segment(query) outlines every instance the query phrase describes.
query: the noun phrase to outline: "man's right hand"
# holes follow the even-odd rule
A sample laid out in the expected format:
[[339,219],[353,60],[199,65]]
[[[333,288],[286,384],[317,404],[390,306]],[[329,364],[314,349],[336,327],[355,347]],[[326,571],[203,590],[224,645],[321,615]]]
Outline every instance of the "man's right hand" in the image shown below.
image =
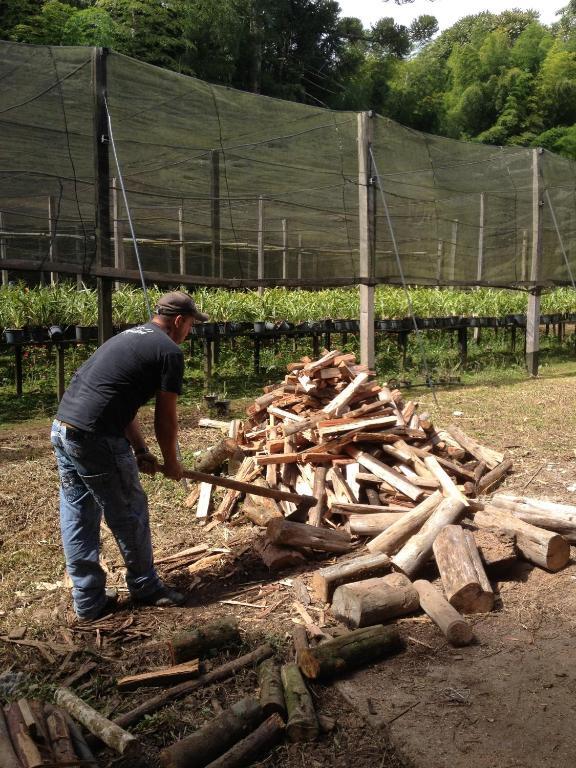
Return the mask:
[[166,477],[177,481],[181,480],[183,476],[184,472],[184,468],[181,462],[175,459],[174,460],[166,461],[165,460],[163,472]]

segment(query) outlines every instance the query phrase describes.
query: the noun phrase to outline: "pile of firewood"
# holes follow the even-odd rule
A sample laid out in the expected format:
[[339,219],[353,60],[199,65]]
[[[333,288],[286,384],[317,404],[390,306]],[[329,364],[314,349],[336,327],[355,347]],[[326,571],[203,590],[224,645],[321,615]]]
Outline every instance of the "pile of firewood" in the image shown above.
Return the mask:
[[[489,577],[490,571],[519,557],[552,572],[564,567],[569,560],[570,542],[576,541],[576,508],[532,499],[497,495],[487,504],[481,499],[511,471],[512,460],[479,443],[454,425],[439,430],[413,400],[405,400],[401,392],[375,383],[372,373],[356,363],[354,355],[331,351],[315,362],[305,358],[289,365],[283,384],[267,387],[247,410],[248,418],[236,434],[245,456],[237,476],[251,483],[243,508],[244,515],[267,531],[255,541],[255,549],[271,570],[305,563],[307,554],[318,552],[345,556],[345,560],[316,571],[311,584],[318,600],[331,606],[332,615],[352,628],[368,627],[423,608],[455,645],[470,643],[473,633],[462,614],[491,611],[495,599]],[[218,520],[228,519],[240,494],[230,491],[215,514]],[[441,579],[442,591],[419,576],[433,558]],[[262,492],[293,498],[262,498]]]
[[9,768],[34,768],[41,765],[65,766],[78,765],[85,761],[95,762],[93,756],[77,724],[64,709],[38,701],[22,698],[4,708],[0,707],[0,764]]

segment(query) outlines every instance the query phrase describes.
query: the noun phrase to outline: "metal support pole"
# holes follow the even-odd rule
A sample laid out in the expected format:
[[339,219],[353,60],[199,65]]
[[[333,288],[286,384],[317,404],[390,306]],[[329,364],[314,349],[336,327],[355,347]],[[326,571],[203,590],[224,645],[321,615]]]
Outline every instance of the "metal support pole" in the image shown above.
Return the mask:
[[16,396],[21,398],[23,390],[23,351],[22,344],[17,344],[14,346],[15,362],[15,374]]
[[179,269],[180,275],[186,274],[186,249],[184,241],[184,222],[183,205],[178,208],[178,229],[179,251]]
[[[363,112],[358,115],[358,136],[359,206],[359,276],[370,280],[374,278],[374,256],[375,234],[374,227],[375,215],[375,191],[372,179],[372,165],[370,152],[373,136],[373,124],[371,112]],[[361,364],[366,365],[373,370],[375,361],[374,332],[374,304],[375,288],[373,284],[360,284],[360,350]]]
[[[114,253],[114,265],[116,269],[125,269],[124,240],[124,234],[123,223],[121,220],[121,207],[116,178],[112,178],[112,197],[113,219]],[[121,285],[119,281],[114,281],[115,290],[119,290]]]
[[459,224],[459,220],[454,220],[452,224],[451,245],[450,253],[449,274],[449,280],[453,282],[455,279],[455,270],[457,251]]
[[538,375],[539,359],[539,329],[541,289],[538,285],[540,278],[542,251],[543,205],[541,161],[542,149],[536,148],[532,152],[533,176],[532,213],[532,252],[531,257],[530,282],[536,285],[530,292],[528,299],[526,334],[526,362],[528,373],[533,376]]
[[219,150],[211,150],[211,157],[210,195],[211,201],[211,227],[212,239],[211,246],[212,268],[212,276],[216,276],[223,277],[223,256],[221,246],[220,193],[220,175]]
[[65,390],[65,346],[63,342],[58,342],[56,345],[56,377],[57,397],[59,403],[62,398]]
[[460,350],[460,359],[461,367],[464,369],[467,364],[468,346],[468,331],[467,327],[463,326],[463,327],[458,328],[458,342]]
[[[477,264],[477,282],[480,283],[483,277],[484,251],[484,237],[485,215],[485,195],[482,191],[480,195],[479,224],[478,249]],[[480,340],[480,328],[474,328],[473,337],[476,344],[478,344]]]
[[526,283],[527,277],[527,263],[528,241],[528,235],[527,230],[523,230],[522,246],[521,257],[521,281]]
[[[92,70],[94,114],[94,123],[95,203],[95,226],[96,266],[101,267],[112,266],[111,249],[110,202],[110,179],[108,146],[109,140],[106,108],[107,78],[106,63],[107,49],[98,47],[93,49]],[[100,345],[113,335],[112,318],[112,291],[113,281],[109,278],[97,277],[98,306],[98,337]]]
[[[4,219],[3,214],[4,213],[0,212],[0,259],[4,261],[7,257],[6,239],[2,235],[4,228]],[[9,279],[8,274],[8,270],[2,268],[1,273],[1,279],[2,285],[8,285]]]
[[444,242],[439,239],[437,249],[437,260],[436,281],[439,286],[442,281],[443,270],[444,248]]
[[288,264],[288,235],[287,220],[282,218],[282,278],[287,280]]
[[[57,227],[56,210],[55,201],[53,197],[49,195],[48,200],[48,222],[49,244],[49,251],[48,258],[50,262],[57,261],[58,256],[57,251],[56,231]],[[58,273],[50,271],[50,284],[55,286],[58,282]]]
[[302,278],[302,234],[298,234],[298,241],[297,264],[297,276],[299,280]]
[[[258,202],[258,259],[257,268],[258,270],[257,275],[259,281],[264,278],[264,260],[265,259],[264,252],[264,203],[263,196],[260,196]],[[264,289],[263,285],[258,285],[258,294],[263,296]]]

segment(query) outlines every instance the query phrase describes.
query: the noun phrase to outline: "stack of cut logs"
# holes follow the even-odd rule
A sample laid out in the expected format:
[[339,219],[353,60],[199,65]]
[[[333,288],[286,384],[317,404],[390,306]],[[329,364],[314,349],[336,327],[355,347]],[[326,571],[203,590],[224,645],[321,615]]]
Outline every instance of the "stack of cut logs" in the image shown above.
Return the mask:
[[[239,433],[246,456],[238,473],[260,487],[299,495],[300,504],[247,494],[243,513],[267,532],[255,544],[256,551],[271,569],[304,563],[307,553],[319,552],[345,556],[344,561],[316,571],[312,580],[317,599],[330,604],[333,615],[352,628],[369,627],[422,608],[453,643],[460,646],[471,642],[472,630],[462,614],[491,611],[495,599],[489,576],[505,563],[520,558],[554,572],[568,563],[571,542],[576,540],[576,508],[531,499],[496,495],[488,505],[478,500],[507,476],[513,461],[476,441],[456,426],[436,429],[427,414],[418,412],[418,403],[405,399],[400,391],[376,384],[371,371],[356,363],[354,355],[331,350],[315,361],[305,358],[289,365],[283,384],[269,387],[247,410],[248,418]],[[419,575],[434,557],[444,592]],[[218,510],[219,519],[228,519],[232,506],[226,501]],[[365,545],[367,550],[350,554]]]
[[[79,765],[83,761],[94,761],[93,756],[77,724],[64,709],[32,700],[22,698],[4,708],[0,707],[0,764],[6,768],[35,768],[42,765],[61,766]],[[125,754],[130,754],[130,747],[137,739],[125,733],[124,741],[117,744],[118,750]]]

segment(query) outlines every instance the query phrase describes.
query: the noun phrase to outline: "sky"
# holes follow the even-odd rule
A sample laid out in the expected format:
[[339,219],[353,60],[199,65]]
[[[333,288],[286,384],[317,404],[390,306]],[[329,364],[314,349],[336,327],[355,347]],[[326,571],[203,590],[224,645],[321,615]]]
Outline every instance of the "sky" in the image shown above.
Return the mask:
[[477,14],[482,11],[497,13],[513,8],[519,8],[525,10],[537,10],[540,14],[540,21],[546,25],[556,21],[556,11],[567,5],[568,0],[419,0],[399,6],[392,0],[385,2],[381,0],[338,0],[343,16],[353,16],[362,20],[366,26],[383,17],[393,17],[397,23],[409,26],[412,20],[423,14],[430,14],[438,19],[440,30],[446,29],[464,16]]

